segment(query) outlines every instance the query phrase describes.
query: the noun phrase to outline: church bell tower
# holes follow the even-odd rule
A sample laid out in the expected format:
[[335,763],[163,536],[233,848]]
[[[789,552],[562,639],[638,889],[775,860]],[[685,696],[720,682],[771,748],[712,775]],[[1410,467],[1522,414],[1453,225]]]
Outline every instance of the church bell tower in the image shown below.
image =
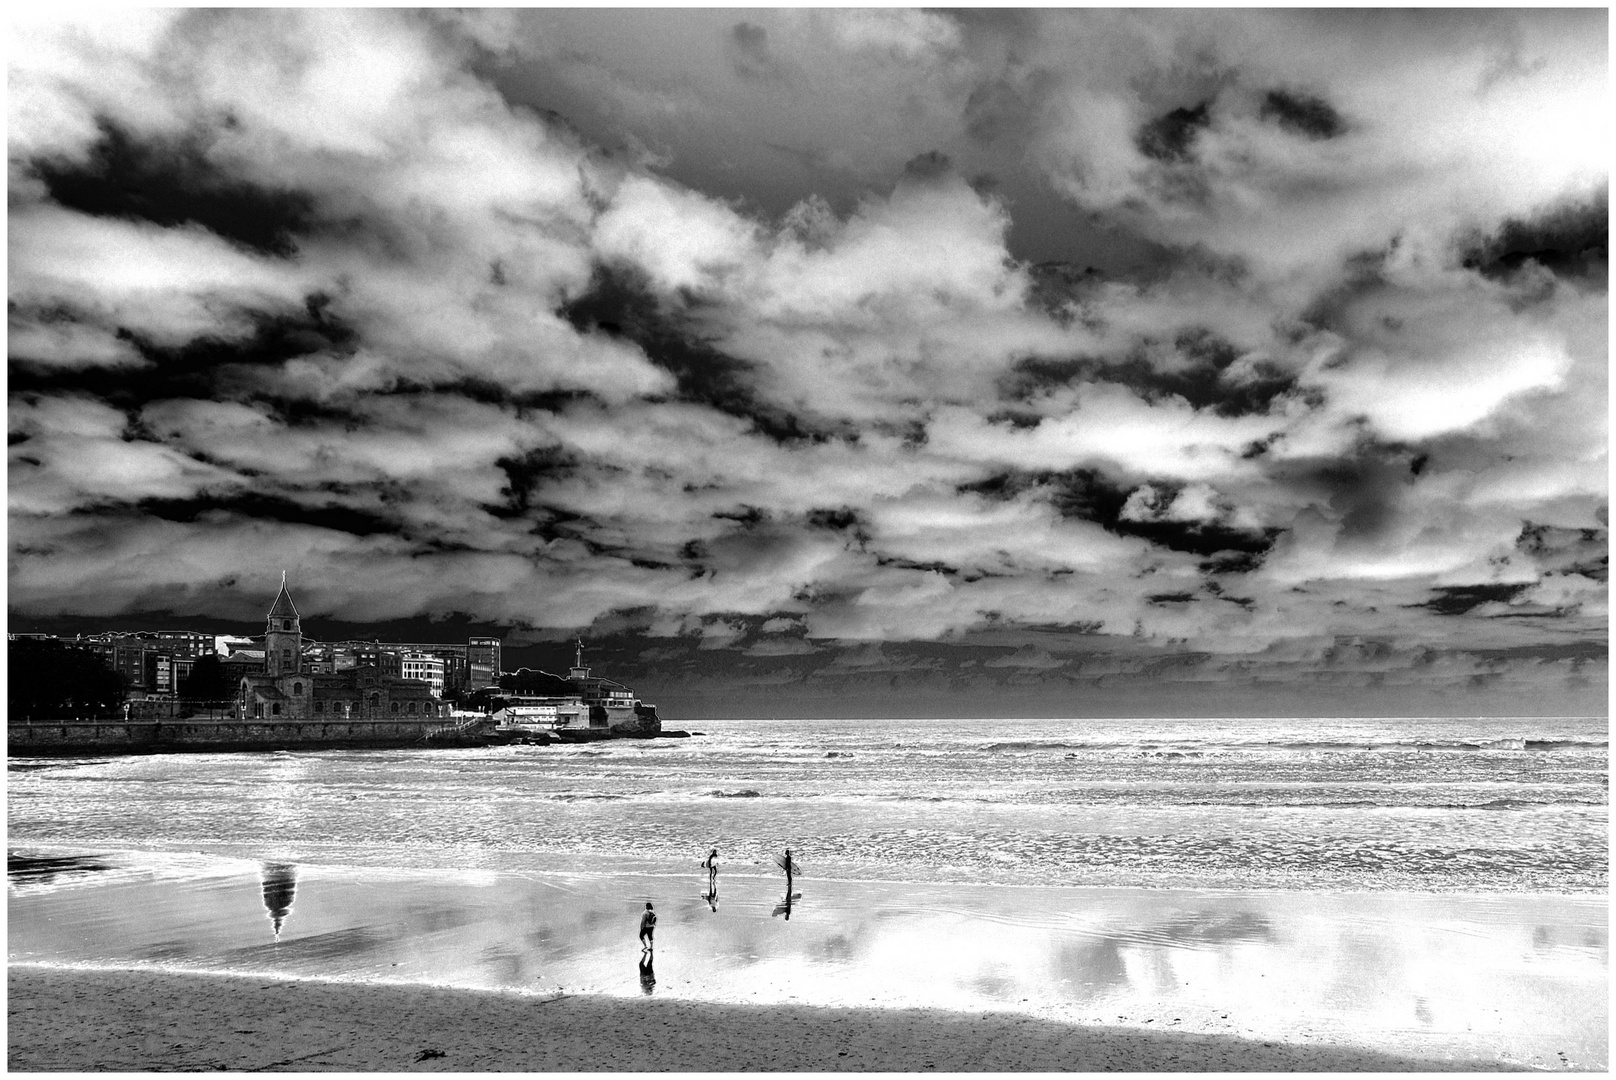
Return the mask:
[[301,638],[300,619],[286,587],[286,575],[283,570],[281,588],[268,614],[265,636],[265,674],[274,677],[301,673]]

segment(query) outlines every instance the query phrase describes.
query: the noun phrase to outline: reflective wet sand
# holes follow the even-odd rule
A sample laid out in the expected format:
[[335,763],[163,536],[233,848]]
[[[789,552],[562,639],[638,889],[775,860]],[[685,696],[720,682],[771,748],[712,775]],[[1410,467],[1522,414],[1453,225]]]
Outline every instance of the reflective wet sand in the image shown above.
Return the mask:
[[[666,998],[698,1002],[941,1008],[1019,1012],[1045,1020],[1362,1047],[1425,1057],[1463,1056],[1538,1067],[1600,1069],[1608,1063],[1606,900],[1596,896],[1484,896],[944,886],[797,879],[788,911],[783,877],[725,872],[713,897],[697,867],[687,876],[616,873],[417,872],[98,851],[64,863],[60,852],[14,853],[8,904],[10,961],[275,975],[286,977]],[[635,933],[646,900],[660,915],[653,956],[643,958]]]

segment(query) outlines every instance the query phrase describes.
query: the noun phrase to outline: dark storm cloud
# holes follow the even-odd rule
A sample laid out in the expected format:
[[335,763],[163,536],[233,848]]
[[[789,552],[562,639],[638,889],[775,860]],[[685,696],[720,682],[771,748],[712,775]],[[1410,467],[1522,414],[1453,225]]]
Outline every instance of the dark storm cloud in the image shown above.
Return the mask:
[[1135,137],[1137,147],[1146,157],[1163,162],[1178,162],[1189,158],[1197,132],[1210,125],[1210,102],[1204,101],[1191,108],[1179,107],[1151,120],[1140,127]]
[[[497,458],[493,464],[505,474],[506,484],[500,491],[503,503],[484,507],[490,513],[503,518],[526,518],[537,508],[546,483],[568,475],[579,465],[576,457],[557,448],[547,446],[533,449],[522,455]],[[568,518],[564,516],[546,523],[551,526]]]
[[587,291],[566,303],[559,312],[577,329],[633,341],[650,361],[675,376],[680,399],[713,407],[729,415],[752,422],[760,432],[786,443],[830,437],[827,433],[812,429],[799,417],[757,397],[751,376],[755,364],[726,354],[703,341],[693,318],[669,310],[651,289],[644,276],[622,269],[603,266],[595,268]]
[[294,253],[296,236],[310,228],[314,219],[314,202],[307,193],[263,188],[229,175],[208,158],[207,147],[196,137],[141,139],[105,118],[98,120],[99,137],[82,159],[42,159],[30,163],[32,172],[43,182],[49,195],[57,204],[89,215],[131,218],[171,227],[191,222],[263,254],[288,256]]
[[947,155],[937,151],[929,151],[911,158],[905,165],[904,172],[906,176],[922,180],[936,179],[949,174],[953,169],[953,164]]
[[[247,368],[280,366],[289,360],[314,355],[341,355],[351,352],[359,335],[329,312],[330,297],[315,293],[305,298],[302,311],[241,312],[239,317],[251,327],[244,335],[225,338],[199,337],[174,347],[155,342],[142,333],[119,329],[116,337],[128,343],[143,363],[99,368],[31,364],[27,352],[12,357],[11,386],[14,392],[90,392],[121,407],[136,408],[152,400],[171,397],[211,398],[237,396],[255,385]],[[27,318],[26,310],[13,316]]]
[[1492,278],[1501,278],[1517,272],[1530,263],[1535,263],[1561,278],[1606,280],[1608,273],[1608,194],[1603,190],[1589,200],[1555,208],[1531,220],[1511,218],[1493,235],[1477,243],[1464,257],[1464,265]]
[[283,497],[250,492],[227,496],[210,496],[187,499],[145,499],[134,505],[133,510],[166,521],[184,523],[194,523],[205,516],[227,524],[233,519],[252,519],[282,523],[306,525],[362,537],[380,533],[391,534],[399,532],[399,521],[384,514],[364,511],[353,506],[336,503],[313,505]]
[[1209,409],[1217,415],[1231,417],[1267,413],[1279,397],[1298,392],[1298,377],[1268,360],[1255,360],[1237,372],[1232,369],[1242,354],[1232,345],[1205,329],[1182,332],[1168,347],[1153,343],[1136,349],[1124,359],[1079,358],[1067,360],[1026,359],[1018,363],[1002,385],[1005,398],[1024,401],[1051,388],[1101,380],[1127,386],[1148,401],[1175,395],[1197,409]]
[[[1242,566],[1251,570],[1269,549],[1280,530],[1245,530],[1205,521],[1178,521],[1128,513],[1131,498],[1139,488],[1116,483],[1094,469],[1081,469],[1058,472],[1000,474],[963,486],[962,490],[1004,500],[1028,492],[1047,501],[1061,516],[1092,522],[1119,536],[1137,537],[1170,550],[1203,557],[1232,555],[1243,557]],[[1172,504],[1183,487],[1159,481],[1151,487],[1146,512]]]
[[767,29],[752,22],[740,21],[731,28],[728,41],[735,73],[746,79],[768,80],[780,77],[782,73],[780,66],[770,52]]
[[1347,129],[1344,120],[1325,100],[1308,94],[1275,89],[1264,94],[1259,114],[1262,119],[1271,120],[1308,138],[1328,139],[1340,136]]
[[1464,615],[1485,604],[1506,602],[1518,596],[1529,587],[1526,583],[1445,587],[1433,590],[1434,594],[1423,606],[1441,615]]

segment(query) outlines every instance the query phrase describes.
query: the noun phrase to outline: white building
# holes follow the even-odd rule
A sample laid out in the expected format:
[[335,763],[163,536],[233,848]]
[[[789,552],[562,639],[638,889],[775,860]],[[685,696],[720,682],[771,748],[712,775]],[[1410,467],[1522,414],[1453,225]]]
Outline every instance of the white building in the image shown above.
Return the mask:
[[445,685],[445,662],[442,658],[423,653],[404,653],[401,659],[401,675],[403,679],[423,681],[430,685],[433,696],[439,698],[443,696]]

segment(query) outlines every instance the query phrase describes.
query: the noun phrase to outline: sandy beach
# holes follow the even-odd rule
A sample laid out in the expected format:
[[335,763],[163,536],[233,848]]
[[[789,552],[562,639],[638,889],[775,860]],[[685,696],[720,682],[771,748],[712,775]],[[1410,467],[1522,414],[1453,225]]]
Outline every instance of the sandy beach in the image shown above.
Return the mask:
[[13,1071],[177,1070],[286,1071],[1381,1071],[1504,1071],[1495,1061],[1421,1060],[1359,1050],[1139,1029],[1077,1027],[1005,1012],[957,1013],[940,1010],[724,1005],[652,998],[552,995],[130,970],[97,970],[14,965],[8,971],[8,1068]]

